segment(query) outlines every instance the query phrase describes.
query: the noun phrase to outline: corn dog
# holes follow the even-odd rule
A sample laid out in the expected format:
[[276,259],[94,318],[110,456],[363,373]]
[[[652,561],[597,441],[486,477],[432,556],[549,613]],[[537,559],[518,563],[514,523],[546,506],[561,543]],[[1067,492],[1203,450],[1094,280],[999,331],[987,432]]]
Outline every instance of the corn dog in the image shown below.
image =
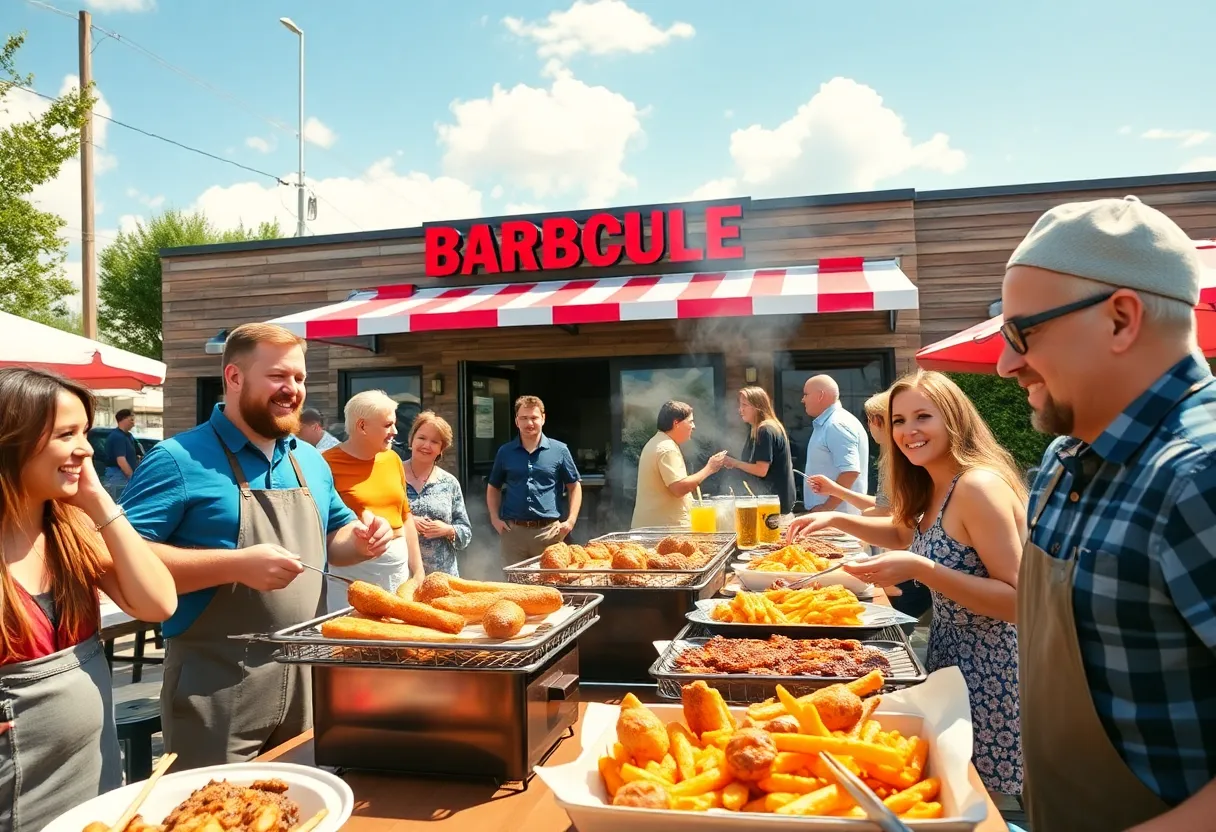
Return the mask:
[[552,596],[543,591],[549,588],[535,587],[527,587],[517,585],[512,590],[499,592],[480,592],[454,595],[437,598],[431,604],[437,610],[458,614],[468,621],[473,622],[481,621],[487,610],[499,601],[506,600],[512,601],[522,608],[526,615],[545,615],[556,611],[561,608],[563,602],[560,593],[551,589]]
[[412,600],[422,603],[429,603],[438,598],[454,594],[449,584],[449,576],[441,572],[433,572],[425,577],[418,587]]
[[407,601],[414,601],[420,582],[411,577],[397,588],[396,595],[400,598]]
[[500,592],[523,588],[533,589],[538,588],[516,583],[475,581],[446,575],[446,582],[450,589],[459,592],[466,593],[489,592]]
[[362,581],[356,581],[349,587],[348,601],[358,612],[375,617],[397,619],[406,624],[430,628],[452,634],[459,633],[465,626],[464,618],[451,612],[446,612],[418,602],[404,600],[373,584]]
[[458,640],[454,635],[425,627],[347,616],[343,616],[326,621],[321,624],[321,634],[327,638],[349,640],[417,641],[430,642],[453,642]]

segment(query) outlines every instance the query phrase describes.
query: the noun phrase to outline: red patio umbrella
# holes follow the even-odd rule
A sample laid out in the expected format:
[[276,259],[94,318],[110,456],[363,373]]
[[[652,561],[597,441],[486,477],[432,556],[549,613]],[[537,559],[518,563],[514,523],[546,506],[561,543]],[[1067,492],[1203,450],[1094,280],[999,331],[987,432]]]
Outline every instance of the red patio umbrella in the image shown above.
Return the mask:
[[117,388],[139,390],[145,386],[162,384],[167,370],[164,363],[0,311],[0,367],[30,366],[55,372],[95,389]]
[[[948,372],[993,373],[1005,343],[999,331],[1003,321],[1002,316],[996,316],[959,333],[923,348],[915,356],[921,368]],[[1196,307],[1197,334],[1200,347],[1208,358],[1216,357],[1216,240],[1195,240],[1202,268],[1200,300]]]

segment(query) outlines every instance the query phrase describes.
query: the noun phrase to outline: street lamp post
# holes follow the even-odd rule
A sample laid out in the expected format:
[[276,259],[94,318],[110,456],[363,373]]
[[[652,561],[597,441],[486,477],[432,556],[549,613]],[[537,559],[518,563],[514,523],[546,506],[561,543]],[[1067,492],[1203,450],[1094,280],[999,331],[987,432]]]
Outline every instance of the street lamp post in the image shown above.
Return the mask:
[[306,208],[304,170],[304,34],[301,28],[293,22],[290,18],[282,17],[279,22],[299,37],[299,89],[298,134],[297,226],[296,237],[305,237],[305,212]]

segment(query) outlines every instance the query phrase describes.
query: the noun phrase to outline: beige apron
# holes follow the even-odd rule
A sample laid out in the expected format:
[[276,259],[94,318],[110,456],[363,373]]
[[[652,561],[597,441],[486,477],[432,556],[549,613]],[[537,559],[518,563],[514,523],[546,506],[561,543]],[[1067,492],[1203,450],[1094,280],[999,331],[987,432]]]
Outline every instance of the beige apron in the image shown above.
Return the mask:
[[12,722],[12,728],[0,735],[0,830],[7,832],[38,832],[59,815],[122,784],[121,759],[114,718],[111,677],[100,638],[95,635],[76,645],[44,657],[0,667],[0,721]]
[[[1129,769],[1108,736],[1095,709],[1080,650],[1074,614],[1075,548],[1056,559],[1030,541],[1035,527],[1064,471],[1061,466],[1043,492],[1030,525],[1019,574],[1017,619],[1019,633],[1020,691],[1025,800],[1030,826],[1036,832],[1119,832],[1166,813],[1171,808]],[[1210,378],[1191,386],[1179,403],[1206,386]]]
[[[180,755],[174,770],[249,760],[312,727],[311,679],[307,667],[276,663],[272,658],[273,646],[230,640],[231,635],[272,632],[313,618],[323,612],[323,575],[306,569],[284,589],[262,593],[240,584],[221,586],[201,615],[183,634],[167,639],[161,705],[165,750]],[[252,490],[235,456],[220,439],[241,491],[237,549],[259,544],[276,544],[298,555],[303,563],[322,568],[325,562],[326,538],[319,513],[295,457],[288,455],[301,487],[292,489]]]

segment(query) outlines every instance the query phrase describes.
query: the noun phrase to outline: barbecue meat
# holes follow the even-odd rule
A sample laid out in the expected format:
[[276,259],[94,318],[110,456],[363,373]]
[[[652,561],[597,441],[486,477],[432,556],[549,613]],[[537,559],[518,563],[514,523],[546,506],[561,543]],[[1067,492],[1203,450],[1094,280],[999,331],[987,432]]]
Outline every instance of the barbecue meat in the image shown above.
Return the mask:
[[685,651],[677,657],[675,664],[683,672],[698,674],[741,674],[787,676],[803,675],[825,677],[858,678],[873,670],[889,675],[891,667],[888,660],[881,652],[856,640],[834,639],[797,640],[775,635],[766,640],[748,639],[732,639],[716,636],[702,646]]
[[289,786],[281,780],[257,781],[247,787],[224,781],[213,781],[195,791],[169,814],[163,825],[164,832],[193,832],[207,828],[213,820],[228,832],[289,832],[299,821],[299,806],[285,795]]

